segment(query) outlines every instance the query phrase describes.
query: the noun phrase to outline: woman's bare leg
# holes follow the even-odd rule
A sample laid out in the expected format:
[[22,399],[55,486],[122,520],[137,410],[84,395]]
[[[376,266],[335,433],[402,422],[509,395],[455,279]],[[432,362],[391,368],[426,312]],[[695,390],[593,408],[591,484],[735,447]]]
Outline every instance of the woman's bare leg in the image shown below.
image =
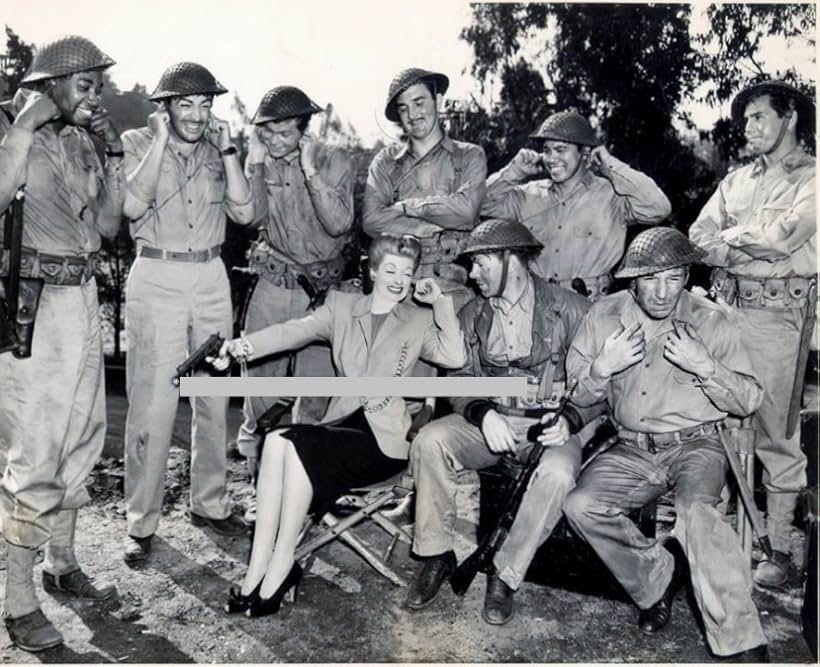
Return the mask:
[[289,572],[293,564],[295,551],[313,495],[313,489],[307,474],[292,443],[285,441],[284,452],[284,482],[282,492],[281,518],[272,557],[269,562],[264,582],[260,591],[260,597],[270,598]]
[[257,480],[257,512],[254,537],[249,565],[240,592],[245,596],[255,589],[267,570],[279,529],[284,481],[284,455],[286,447],[292,449],[292,444],[280,436],[281,429],[267,434],[263,448]]

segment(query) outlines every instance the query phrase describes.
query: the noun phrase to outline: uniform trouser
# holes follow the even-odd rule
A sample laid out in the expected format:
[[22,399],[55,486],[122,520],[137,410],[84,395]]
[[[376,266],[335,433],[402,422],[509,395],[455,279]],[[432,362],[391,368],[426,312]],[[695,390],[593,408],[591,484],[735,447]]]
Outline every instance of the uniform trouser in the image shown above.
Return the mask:
[[[306,316],[309,299],[302,288],[291,289],[276,285],[262,277],[257,283],[249,305],[245,325],[245,333],[251,333],[276,323]],[[292,375],[296,377],[332,377],[336,375],[333,365],[330,347],[322,344],[311,344],[297,351],[270,356],[248,365],[248,377],[285,377],[289,367],[292,363]],[[243,406],[244,420],[237,436],[238,450],[245,456],[256,456],[258,439],[254,434],[256,427],[256,419],[275,403],[281,401],[285,397],[247,397]],[[298,419],[300,423],[318,423],[324,415],[329,401],[328,397],[304,397],[300,400]],[[286,417],[281,423],[288,423]]]
[[[458,414],[452,414],[424,426],[411,444],[410,463],[416,486],[416,516],[413,551],[420,556],[438,555],[452,549],[456,520],[456,496],[459,473],[465,470],[477,470],[493,466],[501,458],[490,451],[480,430]],[[513,589],[518,589],[538,548],[549,536],[560,518],[565,497],[574,486],[581,462],[581,448],[574,437],[565,446],[547,448],[523,498],[514,522],[506,539],[493,560],[500,578]],[[525,442],[518,454],[522,459],[528,454],[531,444]]]
[[751,594],[752,584],[748,561],[744,556],[737,535],[716,508],[726,476],[726,457],[720,444],[712,439],[701,439],[663,449],[653,454],[622,442],[602,454],[586,469],[565,501],[564,510],[568,520],[577,533],[587,541],[640,608],[647,609],[659,601],[671,582],[675,558],[656,539],[646,537],[628,517],[628,513],[653,501],[672,487],[676,513],[674,532],[688,559],[694,593],[703,618],[708,643],[716,655],[730,655],[767,642]]
[[[203,263],[185,263],[138,257],[132,266],[126,286],[126,323],[128,343],[126,385],[129,402],[125,436],[125,496],[129,534],[136,537],[150,536],[156,531],[160,518],[167,461],[179,399],[179,389],[170,383],[176,367],[214,332],[229,338],[232,327],[232,314],[229,285],[224,265],[219,258]],[[227,460],[226,428],[228,399],[223,397],[197,397],[192,400],[191,451],[191,511],[207,517],[221,519],[230,514],[226,488]]]
[[35,549],[50,538],[60,511],[76,509],[90,500],[84,484],[103,448],[106,426],[104,372],[96,281],[92,279],[80,286],[44,286],[34,329],[31,358],[17,359],[10,353],[0,355],[0,449],[5,449],[7,458],[0,489],[0,506],[4,539],[16,545]]
[[804,314],[800,309],[785,310],[744,308],[735,311],[742,341],[747,349],[755,374],[765,391],[763,402],[751,420],[756,434],[756,453],[764,468],[763,480],[767,493],[767,529],[773,548],[788,553],[790,549],[790,529],[799,492],[806,484],[806,458],[801,449],[799,421],[794,436],[786,438],[786,425],[799,348],[799,340]]

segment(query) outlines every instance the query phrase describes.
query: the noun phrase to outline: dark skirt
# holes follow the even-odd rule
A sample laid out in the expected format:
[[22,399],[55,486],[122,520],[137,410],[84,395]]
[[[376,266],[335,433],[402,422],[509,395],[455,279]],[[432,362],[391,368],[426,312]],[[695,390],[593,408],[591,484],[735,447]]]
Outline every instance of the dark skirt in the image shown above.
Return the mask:
[[339,423],[331,425],[315,425],[301,424],[290,426],[280,434],[292,442],[313,487],[313,495],[309,512],[320,516],[329,510],[337,499],[352,489],[382,482],[402,472],[407,466],[407,460],[388,457],[381,450],[361,408]]

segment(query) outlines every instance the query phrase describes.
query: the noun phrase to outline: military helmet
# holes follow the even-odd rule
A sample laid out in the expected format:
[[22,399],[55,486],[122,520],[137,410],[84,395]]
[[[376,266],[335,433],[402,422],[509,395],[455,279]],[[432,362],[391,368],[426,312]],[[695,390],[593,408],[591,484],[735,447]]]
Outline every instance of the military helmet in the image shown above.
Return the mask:
[[481,253],[498,252],[506,250],[520,250],[538,253],[544,247],[524,225],[516,221],[496,219],[490,219],[479,224],[471,231],[461,256],[470,255]]
[[208,69],[196,63],[188,62],[182,62],[171,66],[164,71],[155,90],[149,99],[153,101],[158,101],[172,97],[192,95],[220,95],[226,93],[227,89],[222,86]]
[[22,85],[85,71],[106,69],[116,62],[101,51],[96,45],[86,38],[75,35],[69,35],[44,44],[37,48],[29,71],[21,81]]
[[449,87],[449,78],[443,74],[419,68],[407,68],[398,73],[393,79],[390,84],[384,112],[388,120],[395,122],[401,122],[396,107],[396,99],[402,92],[411,86],[422,81],[431,81],[436,93],[444,95]]
[[317,105],[300,89],[292,86],[279,86],[267,92],[263,97],[252,120],[253,124],[261,124],[272,121],[277,122],[288,118],[306,116],[321,112],[322,108]]
[[633,278],[699,262],[706,256],[706,252],[689,241],[687,237],[675,228],[667,227],[653,227],[638,234],[633,240],[629,246],[618,269],[613,276],[617,278]]
[[732,117],[736,123],[743,124],[745,108],[751,100],[760,96],[776,92],[786,95],[792,99],[800,117],[813,123],[815,118],[815,106],[813,100],[802,91],[784,81],[772,79],[765,79],[749,85],[737,93],[732,102],[731,111]]
[[572,111],[562,111],[550,115],[541,125],[536,132],[531,134],[529,138],[545,140],[553,140],[593,147],[597,146],[599,142],[593,129],[588,120],[579,113]]

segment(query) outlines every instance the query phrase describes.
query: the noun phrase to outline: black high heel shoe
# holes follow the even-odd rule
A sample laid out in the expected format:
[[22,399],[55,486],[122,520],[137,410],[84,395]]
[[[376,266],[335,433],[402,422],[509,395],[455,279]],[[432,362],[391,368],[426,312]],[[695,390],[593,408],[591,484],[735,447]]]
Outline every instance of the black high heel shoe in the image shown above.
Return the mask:
[[270,598],[264,598],[258,595],[251,602],[245,613],[250,618],[275,614],[279,611],[283,598],[292,588],[294,592],[294,603],[296,596],[296,592],[304,570],[298,562],[294,562],[293,566],[286,577],[275,592]]
[[255,600],[259,598],[259,594],[264,576],[252,591],[246,596],[241,593],[241,588],[233,587],[229,588],[229,594],[228,599],[224,607],[225,612],[229,614],[240,613],[245,612]]

